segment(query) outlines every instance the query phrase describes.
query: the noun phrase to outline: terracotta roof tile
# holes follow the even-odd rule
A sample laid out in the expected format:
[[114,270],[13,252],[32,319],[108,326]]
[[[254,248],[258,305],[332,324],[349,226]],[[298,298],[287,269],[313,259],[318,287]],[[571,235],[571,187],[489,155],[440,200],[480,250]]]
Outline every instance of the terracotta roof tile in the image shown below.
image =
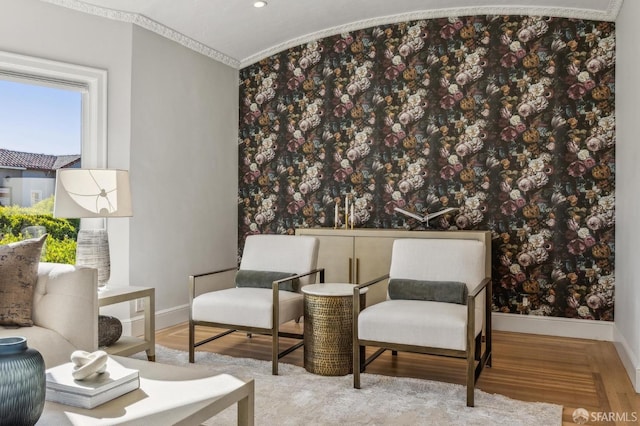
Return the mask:
[[80,160],[80,155],[65,155],[59,156],[15,151],[4,149],[0,149],[0,167],[11,167],[38,170],[56,170],[70,165]]

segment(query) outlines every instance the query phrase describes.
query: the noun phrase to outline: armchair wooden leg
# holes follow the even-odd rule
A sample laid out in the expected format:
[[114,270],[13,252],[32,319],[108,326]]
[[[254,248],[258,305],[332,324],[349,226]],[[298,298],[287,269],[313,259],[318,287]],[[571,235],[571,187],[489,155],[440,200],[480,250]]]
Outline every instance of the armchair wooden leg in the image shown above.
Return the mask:
[[278,329],[274,328],[272,332],[272,375],[278,375],[278,369],[279,349],[279,342]]
[[467,375],[466,379],[467,397],[467,401],[466,405],[469,407],[474,407],[474,399],[475,377],[475,339],[470,339],[472,347],[467,348],[467,364],[466,371]]
[[195,351],[195,327],[192,321],[190,321],[189,324],[189,361],[190,363],[194,363]]
[[357,342],[354,342],[353,353],[353,367],[354,388],[359,389],[361,388],[360,382],[361,360],[361,356],[363,355],[363,351],[364,347],[360,346]]

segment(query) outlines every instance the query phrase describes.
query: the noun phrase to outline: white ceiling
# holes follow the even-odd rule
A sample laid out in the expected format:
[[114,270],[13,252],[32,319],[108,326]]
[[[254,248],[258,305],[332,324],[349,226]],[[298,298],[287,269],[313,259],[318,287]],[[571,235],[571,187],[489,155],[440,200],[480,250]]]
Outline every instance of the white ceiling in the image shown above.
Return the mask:
[[376,25],[419,19],[480,14],[521,14],[572,17],[586,19],[614,21],[618,13],[623,0],[315,0],[268,0],[268,6],[255,9],[251,0],[42,0],[49,3],[116,20],[131,22],[169,38],[197,51],[234,67],[241,68],[287,48],[330,35]]

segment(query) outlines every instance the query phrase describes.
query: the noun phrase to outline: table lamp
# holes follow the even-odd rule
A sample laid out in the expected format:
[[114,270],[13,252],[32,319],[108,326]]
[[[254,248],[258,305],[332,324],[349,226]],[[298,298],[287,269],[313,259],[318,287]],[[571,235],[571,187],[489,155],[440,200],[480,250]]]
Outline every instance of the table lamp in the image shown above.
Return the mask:
[[108,237],[105,218],[112,217],[132,217],[132,209],[129,176],[128,171],[111,169],[70,169],[57,169],[56,179],[54,209],[54,217],[73,218],[102,218],[102,228],[96,229],[85,229],[82,224],[78,233],[76,255],[76,264],[98,269],[98,284],[99,290],[105,288],[110,276],[110,259]]

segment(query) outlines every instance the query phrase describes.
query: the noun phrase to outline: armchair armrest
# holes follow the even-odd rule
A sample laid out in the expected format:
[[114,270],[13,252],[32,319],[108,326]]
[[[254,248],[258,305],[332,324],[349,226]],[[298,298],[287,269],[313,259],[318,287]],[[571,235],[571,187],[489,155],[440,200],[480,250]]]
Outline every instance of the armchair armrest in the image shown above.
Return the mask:
[[353,308],[354,322],[357,324],[356,320],[361,310],[366,308],[367,306],[361,307],[361,290],[372,286],[380,283],[389,278],[389,273],[381,276],[362,284],[354,286],[353,291],[353,300],[352,304]]
[[233,280],[225,280],[205,279],[208,278],[212,278],[223,273],[233,271],[237,271],[238,267],[230,267],[222,269],[189,276],[189,298],[190,304],[197,295],[199,294],[196,287],[199,281],[206,282],[207,286],[207,291],[213,291],[222,290],[228,288],[232,288],[234,284]]
[[320,274],[320,283],[324,283],[324,278],[325,268],[317,268],[310,271],[292,276],[283,278],[279,280],[274,281],[272,284],[272,288],[277,292],[280,284],[286,282],[301,278],[306,276],[310,276],[316,274]]
[[77,348],[86,351],[95,351],[98,347],[98,320],[99,310],[97,288],[97,269],[62,264],[41,262],[39,266],[37,283],[34,291],[33,310],[33,319],[35,325],[53,330],[61,335]]
[[380,282],[384,280],[389,278],[389,274],[384,274],[386,275],[381,276],[362,284],[354,286],[354,295],[357,293],[355,289],[358,289],[358,291],[363,288],[368,287],[372,285]]
[[491,308],[492,288],[490,284],[492,280],[490,277],[486,277],[467,295],[467,345],[475,347],[474,336],[475,338],[475,312],[476,308],[475,304],[477,296],[484,290],[486,290],[484,301],[484,331],[486,335],[487,351],[483,356],[482,364],[485,364],[487,353],[491,354],[491,338],[492,334],[491,313]]
[[468,299],[475,299],[486,286],[487,288],[487,284],[491,282],[491,278],[490,277],[486,277],[468,294]]

